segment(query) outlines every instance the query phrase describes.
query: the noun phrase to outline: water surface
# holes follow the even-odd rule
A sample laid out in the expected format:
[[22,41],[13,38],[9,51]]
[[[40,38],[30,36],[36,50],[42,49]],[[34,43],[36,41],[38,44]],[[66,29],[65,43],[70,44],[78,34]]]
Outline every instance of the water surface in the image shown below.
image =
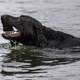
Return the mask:
[[[0,80],[80,80],[80,47],[76,48],[59,50],[60,49],[38,49],[34,47],[17,46],[12,48],[8,47],[9,41],[7,41],[0,36],[0,44],[3,44],[1,45],[0,46]],[[9,14],[15,16],[19,16],[23,14],[25,15],[29,15],[39,20],[43,24],[54,29],[68,33],[73,35],[77,37],[80,37],[80,0],[0,0],[0,16],[3,14]],[[0,35],[2,32],[2,25],[0,22]]]

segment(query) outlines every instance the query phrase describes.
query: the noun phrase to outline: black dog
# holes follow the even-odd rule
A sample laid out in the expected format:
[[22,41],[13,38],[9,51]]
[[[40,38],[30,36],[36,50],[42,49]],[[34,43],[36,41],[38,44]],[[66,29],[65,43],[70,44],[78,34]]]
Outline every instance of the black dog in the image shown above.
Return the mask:
[[1,19],[3,26],[3,31],[14,31],[13,27],[14,27],[18,30],[17,31],[21,33],[21,35],[17,37],[12,37],[7,35],[7,36],[4,34],[2,34],[3,37],[7,39],[19,42],[25,45],[31,45],[39,47],[51,47],[60,48],[64,48],[68,47],[67,48],[69,47],[80,46],[80,39],[73,36],[69,34],[62,32],[53,30],[42,25],[40,22],[33,18],[29,16],[22,15],[19,17],[15,17],[8,15],[3,15],[2,14]]

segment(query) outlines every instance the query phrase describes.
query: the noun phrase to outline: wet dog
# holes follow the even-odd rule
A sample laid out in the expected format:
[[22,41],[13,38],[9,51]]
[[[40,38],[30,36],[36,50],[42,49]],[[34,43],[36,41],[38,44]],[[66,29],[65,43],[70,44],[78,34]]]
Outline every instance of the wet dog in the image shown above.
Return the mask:
[[[31,16],[22,15],[18,17],[14,17],[9,15],[2,15],[1,17],[1,21],[3,25],[3,29],[4,33],[1,35],[5,38],[11,40],[16,41],[23,44],[24,45],[31,45],[39,47],[48,47],[53,48],[51,47],[58,48],[66,48],[71,47],[80,46],[80,39],[69,34],[59,31],[54,30],[44,26],[45,25],[40,24],[42,23],[40,22],[34,18],[30,17]],[[14,29],[13,30],[14,26],[17,30],[16,33]]]

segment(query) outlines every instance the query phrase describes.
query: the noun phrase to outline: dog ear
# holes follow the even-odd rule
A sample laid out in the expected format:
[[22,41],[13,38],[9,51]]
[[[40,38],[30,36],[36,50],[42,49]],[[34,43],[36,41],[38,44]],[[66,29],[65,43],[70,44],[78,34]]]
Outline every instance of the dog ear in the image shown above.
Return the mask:
[[38,27],[33,26],[34,36],[35,42],[36,40],[36,45],[40,47],[45,47],[49,44],[47,44],[47,40],[44,35],[41,28],[36,28]]

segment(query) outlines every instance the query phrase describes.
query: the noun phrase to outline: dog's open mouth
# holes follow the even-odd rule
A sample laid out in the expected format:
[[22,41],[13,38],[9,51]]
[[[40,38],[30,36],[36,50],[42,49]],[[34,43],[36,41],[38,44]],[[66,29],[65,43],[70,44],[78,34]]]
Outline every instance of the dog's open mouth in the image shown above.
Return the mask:
[[18,31],[5,31],[3,34],[6,38],[13,37],[11,38],[18,37],[22,34]]

